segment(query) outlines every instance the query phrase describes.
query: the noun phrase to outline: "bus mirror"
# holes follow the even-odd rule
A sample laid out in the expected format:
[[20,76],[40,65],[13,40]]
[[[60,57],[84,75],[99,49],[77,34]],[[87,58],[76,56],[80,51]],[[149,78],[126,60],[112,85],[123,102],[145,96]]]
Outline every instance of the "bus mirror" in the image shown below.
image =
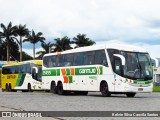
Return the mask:
[[37,67],[33,67],[32,69],[32,73],[35,72],[33,73],[38,73],[38,71]]
[[125,57],[119,54],[112,54],[115,56],[121,59],[121,62],[124,67],[125,64]]

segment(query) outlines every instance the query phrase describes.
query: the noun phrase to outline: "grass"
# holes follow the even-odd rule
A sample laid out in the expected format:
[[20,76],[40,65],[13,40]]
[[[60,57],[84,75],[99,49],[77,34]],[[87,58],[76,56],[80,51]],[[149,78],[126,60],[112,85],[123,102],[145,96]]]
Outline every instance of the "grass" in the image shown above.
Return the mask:
[[153,88],[153,92],[160,92],[160,86],[154,86]]

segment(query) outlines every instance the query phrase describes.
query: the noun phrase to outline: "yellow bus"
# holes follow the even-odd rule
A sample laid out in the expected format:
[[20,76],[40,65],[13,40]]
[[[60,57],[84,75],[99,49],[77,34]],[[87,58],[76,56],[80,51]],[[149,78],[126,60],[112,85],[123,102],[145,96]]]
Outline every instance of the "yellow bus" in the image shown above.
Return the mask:
[[42,61],[40,60],[29,60],[31,61],[26,61],[17,63],[13,63],[2,66],[1,81],[2,91],[6,91],[9,92],[13,91],[22,90],[22,92],[32,92],[34,90],[42,90],[41,74],[42,72]]

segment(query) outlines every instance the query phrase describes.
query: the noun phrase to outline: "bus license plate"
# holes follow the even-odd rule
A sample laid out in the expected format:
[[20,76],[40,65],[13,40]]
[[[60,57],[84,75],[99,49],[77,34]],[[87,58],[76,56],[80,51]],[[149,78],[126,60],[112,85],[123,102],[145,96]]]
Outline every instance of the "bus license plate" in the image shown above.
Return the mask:
[[143,88],[138,88],[138,91],[143,91]]

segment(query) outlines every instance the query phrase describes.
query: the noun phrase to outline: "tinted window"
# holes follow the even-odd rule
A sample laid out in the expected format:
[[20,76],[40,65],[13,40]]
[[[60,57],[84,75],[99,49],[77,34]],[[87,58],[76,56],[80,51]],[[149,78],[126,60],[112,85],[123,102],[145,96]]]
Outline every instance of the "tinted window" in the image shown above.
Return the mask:
[[84,65],[84,57],[83,53],[76,53],[74,56],[74,65],[76,66],[80,65]]
[[73,62],[74,54],[65,54],[64,57],[64,66],[72,66],[73,64]]
[[19,67],[20,70],[18,71],[21,73],[31,73],[31,68],[30,64],[24,64],[20,66]]
[[56,67],[56,56],[47,56],[43,58],[43,65],[46,67]]
[[101,65],[108,66],[108,65],[105,52],[104,50],[97,50],[99,51],[95,51],[95,64],[100,64]]
[[95,52],[93,51],[89,52],[84,52],[83,56],[84,54],[84,65],[90,65],[94,64],[94,58]]
[[10,67],[3,67],[2,70],[2,74],[11,74],[11,72]]
[[62,67],[63,66],[64,58],[63,60],[63,55],[58,55],[56,59],[56,63],[57,67]]

